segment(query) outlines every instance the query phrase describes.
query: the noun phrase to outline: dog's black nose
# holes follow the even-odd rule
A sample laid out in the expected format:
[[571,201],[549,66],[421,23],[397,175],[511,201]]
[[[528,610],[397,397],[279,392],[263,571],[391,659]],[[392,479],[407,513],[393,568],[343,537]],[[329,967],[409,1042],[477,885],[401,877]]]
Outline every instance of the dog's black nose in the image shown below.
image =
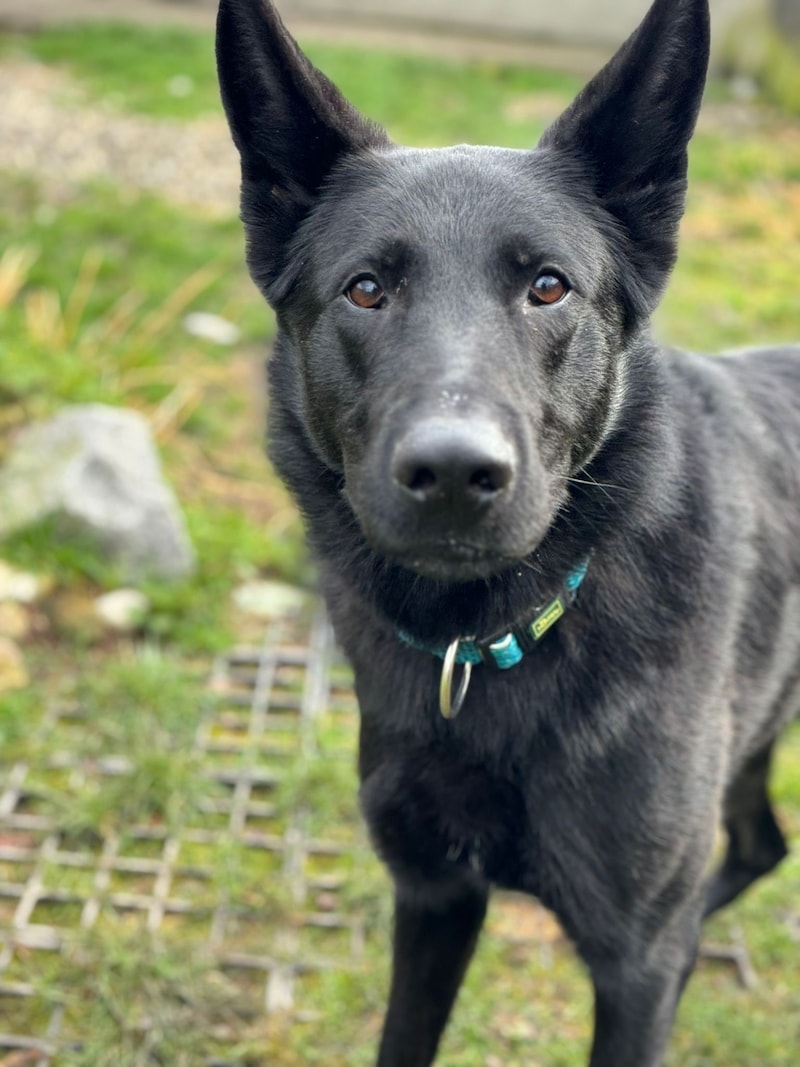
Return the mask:
[[428,419],[417,424],[397,443],[392,460],[392,475],[396,484],[420,505],[439,505],[456,509],[481,507],[489,504],[511,484],[515,469],[515,450],[512,443],[494,423],[486,420],[466,420]]

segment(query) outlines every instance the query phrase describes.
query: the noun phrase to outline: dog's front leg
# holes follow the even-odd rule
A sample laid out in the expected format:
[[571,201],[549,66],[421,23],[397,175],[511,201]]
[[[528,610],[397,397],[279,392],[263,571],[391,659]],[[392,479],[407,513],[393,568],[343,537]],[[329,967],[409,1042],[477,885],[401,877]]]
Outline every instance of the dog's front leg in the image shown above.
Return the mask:
[[466,882],[444,901],[437,899],[432,903],[421,895],[407,896],[401,888],[396,892],[394,930],[393,972],[390,997],[377,1067],[428,1067],[433,1061],[441,1035],[475,947],[486,911],[487,892],[475,884]]
[[589,1067],[662,1067],[676,1009],[684,986],[695,964],[698,948],[701,908],[698,903],[689,916],[684,915],[678,929],[663,932],[657,943],[623,952],[613,959],[588,961],[595,989],[595,1031]]

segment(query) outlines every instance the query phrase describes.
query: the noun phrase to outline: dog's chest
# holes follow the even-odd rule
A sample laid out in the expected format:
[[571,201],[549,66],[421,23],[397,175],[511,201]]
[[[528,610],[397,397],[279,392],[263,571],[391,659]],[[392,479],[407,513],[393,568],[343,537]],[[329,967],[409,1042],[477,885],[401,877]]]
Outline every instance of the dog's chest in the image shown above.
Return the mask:
[[524,795],[518,784],[509,778],[492,774],[485,766],[463,762],[443,749],[395,756],[380,764],[365,780],[361,792],[362,805],[376,848],[397,879],[406,882],[444,882],[466,870],[503,886],[514,887],[521,883],[526,843],[531,834]]

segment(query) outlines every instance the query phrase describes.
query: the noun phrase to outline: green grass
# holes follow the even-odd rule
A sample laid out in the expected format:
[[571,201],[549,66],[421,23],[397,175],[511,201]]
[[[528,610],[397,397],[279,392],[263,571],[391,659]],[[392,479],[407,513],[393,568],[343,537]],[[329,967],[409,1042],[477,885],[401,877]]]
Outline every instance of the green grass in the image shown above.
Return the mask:
[[[32,181],[1,174],[0,233],[6,273],[16,270],[22,295],[4,310],[4,326],[0,347],[0,380],[7,395],[25,400],[41,392],[56,401],[114,400],[129,390],[128,379],[133,379],[144,400],[157,401],[174,385],[174,375],[162,367],[166,348],[182,359],[219,364],[226,351],[190,339],[180,328],[182,314],[197,307],[233,317],[251,340],[264,334],[271,319],[259,306],[243,264],[243,238],[236,218],[216,222],[176,211],[145,195],[138,196],[99,185],[48,203]],[[66,359],[47,359],[55,344],[66,355]]]
[[[523,105],[535,102],[534,94],[551,94],[566,102],[581,84],[569,75],[495,63],[445,63],[429,58],[329,45],[306,41],[309,55],[358,107],[389,127],[398,140],[421,144],[462,141],[529,144],[532,130]],[[80,76],[94,95],[125,108],[158,117],[188,118],[220,110],[212,46],[209,37],[180,30],[136,28],[105,23],[47,30],[18,46],[43,60],[63,66]],[[186,96],[174,96],[174,78],[188,79],[192,87]],[[515,104],[520,116],[514,119]]]
[[[3,546],[2,556],[52,575],[55,587],[40,609],[41,630],[25,646],[34,685],[0,700],[0,751],[5,764],[24,756],[34,767],[30,811],[55,815],[69,840],[85,846],[137,823],[154,829],[198,823],[197,801],[210,788],[190,750],[204,702],[210,653],[235,641],[244,622],[231,615],[229,592],[240,579],[262,574],[309,580],[298,524],[262,460],[260,414],[250,402],[254,369],[273,330],[272,318],[245,275],[240,227],[234,216],[215,220],[102,184],[53,195],[30,178],[0,176],[0,457],[17,427],[66,403],[97,401],[134,406],[155,420],[167,472],[183,503],[199,557],[199,575],[187,582],[146,587],[153,607],[135,641],[112,639],[66,609],[118,581],[87,544],[56,549],[46,523]],[[304,978],[302,1006],[316,1014],[313,1022],[292,1025],[283,1017],[264,1018],[256,998],[233,999],[228,977],[194,951],[187,925],[156,943],[129,919],[103,922],[92,937],[76,939],[62,972],[56,958],[37,964],[38,999],[17,1004],[9,1026],[38,1026],[54,998],[67,990],[66,1032],[84,1038],[62,1061],[68,1067],[133,1067],[146,1061],[196,1066],[218,1052],[234,1062],[275,1067],[365,1067],[372,1062],[387,985],[388,882],[377,861],[362,844],[350,860],[343,895],[349,909],[370,916],[373,931],[360,967]],[[657,323],[662,337],[702,349],[798,336],[797,279],[800,275],[800,129],[774,115],[731,133],[723,118],[706,122],[692,149],[692,185],[679,265]],[[310,55],[366,113],[387,125],[394,138],[416,144],[483,142],[528,146],[578,86],[574,78],[490,63],[462,64],[311,44]],[[709,928],[710,938],[724,941],[740,926],[762,982],[746,993],[726,965],[702,963],[682,1004],[670,1059],[672,1067],[794,1067],[800,1014],[796,934],[800,868],[795,857]],[[442,1061],[455,1067],[574,1067],[585,1059],[592,1011],[588,981],[567,946],[511,945],[491,935],[483,940],[443,1046]],[[73,72],[93,98],[146,115],[184,121],[219,110],[210,41],[197,33],[94,25],[5,41],[2,51],[29,53]],[[300,809],[314,832],[352,843],[360,838],[353,765],[354,730],[319,722],[316,753],[286,757],[274,795],[276,827]],[[289,923],[298,905],[272,861],[231,839],[211,857],[203,844],[186,844],[182,862],[215,865],[211,881],[185,888],[206,904],[225,897],[243,911],[241,942]],[[791,838],[800,840],[800,728],[794,729],[781,749],[773,792]],[[216,311],[244,328],[244,340],[232,351],[188,338],[180,319],[190,309]],[[79,723],[40,730],[47,707],[66,700],[82,710]],[[127,766],[117,777],[93,772],[97,759],[125,754]],[[135,839],[125,849],[156,857],[162,842]],[[51,757],[66,750],[81,758],[77,777]],[[61,887],[78,891],[87,872],[77,871]],[[9,977],[29,979],[21,964]]]
[[326,47],[312,42],[307,46],[310,57],[364,113],[384,125],[398,142],[427,146],[453,143],[504,144],[513,147],[528,147],[547,124],[580,88],[580,80],[565,75],[491,62],[464,64],[381,52],[365,53],[352,49]]
[[[222,1051],[220,1035],[224,1035],[226,1062],[246,1064],[246,1052],[230,1052],[240,1034],[245,1035],[255,1005],[247,1002],[221,971],[210,968],[207,961],[187,947],[178,945],[165,946],[152,937],[121,925],[78,939],[70,948],[65,969],[51,993],[67,991],[64,1029],[80,1034],[80,1043],[58,1056],[64,1067],[127,1067],[142,1063],[167,1063],[174,1067],[197,1067],[211,1054]],[[91,989],[85,983],[85,974],[96,976]]]
[[18,758],[26,751],[26,745],[30,737],[31,720],[35,718],[39,712],[40,698],[39,694],[29,688],[2,695],[2,714],[0,714],[0,749],[6,761]]
[[[4,762],[23,751],[19,717],[27,711],[28,752],[38,763],[27,782],[39,800],[39,810],[52,816],[60,830],[72,838],[100,840],[131,825],[167,827],[182,825],[201,797],[214,793],[193,751],[193,741],[208,700],[205,670],[151,644],[118,648],[113,655],[75,647],[75,662],[66,667],[61,662],[57,701],[79,708],[78,719],[59,719],[56,728],[43,733],[40,710],[27,692],[10,698],[10,747],[4,750]],[[46,762],[51,752],[70,752],[83,770],[76,776]],[[109,757],[122,761],[118,775],[101,773],[100,762]]]
[[[281,522],[280,533],[270,534],[270,516],[286,508],[285,493],[269,481],[261,449],[261,429],[248,378],[255,378],[273,328],[273,320],[245,274],[242,233],[237,219],[211,220],[169,207],[150,197],[96,185],[49,202],[30,180],[0,173],[0,306],[6,293],[0,341],[0,398],[10,422],[45,417],[64,404],[99,402],[133,407],[152,417],[159,428],[168,473],[184,503],[189,527],[200,560],[195,578],[179,584],[149,583],[145,588],[154,603],[143,632],[191,648],[219,649],[232,638],[226,623],[227,598],[235,581],[261,570],[299,581],[306,567],[298,524]],[[5,557],[25,568],[44,568],[66,589],[87,577],[105,589],[120,584],[117,574],[96,555],[91,544],[57,545],[49,523],[20,532],[4,548]],[[229,350],[190,337],[181,326],[184,314],[193,309],[212,310],[244,329],[235,367]],[[237,481],[247,484],[254,507],[242,507],[237,500]],[[0,434],[0,457],[7,439]]]
[[212,40],[206,35],[163,26],[152,28],[114,23],[92,22],[84,24],[46,29],[34,36],[15,41],[14,48],[35,56],[48,64],[66,68],[80,75],[96,95],[111,103],[156,117],[193,118],[200,114],[219,111],[219,94],[214,75],[214,56]]

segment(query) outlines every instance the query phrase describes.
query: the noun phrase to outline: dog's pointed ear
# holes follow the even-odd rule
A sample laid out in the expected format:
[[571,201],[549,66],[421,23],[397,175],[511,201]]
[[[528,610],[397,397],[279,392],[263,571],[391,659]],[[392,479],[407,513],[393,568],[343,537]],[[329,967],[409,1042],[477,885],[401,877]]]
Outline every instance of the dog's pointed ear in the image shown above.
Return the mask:
[[559,119],[545,133],[538,146],[579,161],[603,207],[622,225],[638,279],[634,296],[637,310],[648,315],[658,302],[676,257],[678,227],[684,210],[687,179],[687,145],[693,134],[705,83],[709,54],[709,0],[655,0],[641,25]]
[[360,115],[322,73],[313,66],[286,29],[270,0],[221,0],[217,22],[216,54],[222,100],[242,165],[242,212],[248,232],[251,271],[257,283],[267,287],[280,271],[286,244],[309,209],[321,185],[336,163],[350,153],[390,144],[386,132]]

